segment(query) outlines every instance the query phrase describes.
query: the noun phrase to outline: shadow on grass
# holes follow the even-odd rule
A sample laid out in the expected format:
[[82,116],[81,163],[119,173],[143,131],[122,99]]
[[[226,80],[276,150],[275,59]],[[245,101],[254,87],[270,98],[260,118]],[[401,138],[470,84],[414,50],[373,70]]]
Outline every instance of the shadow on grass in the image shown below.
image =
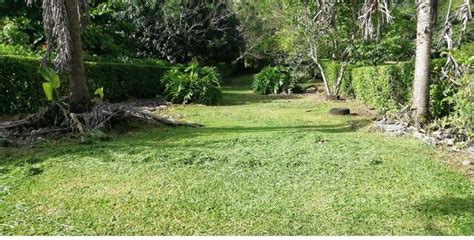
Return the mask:
[[259,95],[255,93],[248,87],[237,87],[223,87],[223,98],[220,103],[221,106],[225,106],[244,105],[258,103],[269,103],[276,100],[285,100],[298,99],[302,97],[300,96],[291,94],[291,95],[286,94],[272,95]]
[[463,224],[458,228],[459,232],[453,234],[468,235],[474,235],[474,196],[470,196],[465,198],[448,197],[444,198],[429,200],[418,206],[419,211],[423,214],[426,221],[426,229],[428,234],[437,235],[447,235],[451,234],[444,229],[452,229],[449,225],[437,223],[435,219],[442,219],[449,223],[453,219],[462,220]]
[[301,97],[297,95],[258,95],[252,91],[252,84],[254,75],[242,75],[237,77],[226,79],[223,81],[224,83],[222,87],[223,93],[223,98],[220,103],[221,107],[222,106],[245,105],[255,103],[268,103],[277,100],[297,99]]

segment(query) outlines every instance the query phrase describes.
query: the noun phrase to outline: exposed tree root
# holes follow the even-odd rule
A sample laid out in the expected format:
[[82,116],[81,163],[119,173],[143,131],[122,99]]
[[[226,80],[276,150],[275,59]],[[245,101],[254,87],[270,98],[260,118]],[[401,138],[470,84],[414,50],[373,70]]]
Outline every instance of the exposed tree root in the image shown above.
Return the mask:
[[59,135],[67,133],[86,133],[101,130],[108,130],[113,129],[114,124],[126,121],[134,120],[151,124],[163,124],[167,126],[178,127],[188,127],[199,128],[203,125],[177,121],[169,116],[160,116],[153,112],[167,107],[168,103],[162,101],[150,103],[151,102],[135,102],[118,104],[102,103],[95,105],[90,112],[77,114],[70,111],[67,105],[63,103],[56,103],[45,111],[30,115],[21,120],[4,122],[0,123],[0,137],[8,141],[20,139],[44,137],[44,136]]

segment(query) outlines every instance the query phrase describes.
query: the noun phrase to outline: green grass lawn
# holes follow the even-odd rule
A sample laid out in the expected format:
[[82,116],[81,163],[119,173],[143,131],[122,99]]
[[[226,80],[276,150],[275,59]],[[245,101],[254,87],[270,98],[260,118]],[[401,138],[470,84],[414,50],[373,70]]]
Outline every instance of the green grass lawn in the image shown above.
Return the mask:
[[186,120],[204,124],[205,128],[199,129],[185,128],[143,127],[133,133],[113,134],[113,140],[80,145],[76,140],[66,140],[43,144],[36,148],[22,149],[0,149],[0,235],[290,235],[474,235],[474,183],[447,163],[456,155],[430,147],[410,138],[391,138],[362,128],[371,122],[364,116],[330,116],[327,112],[331,107],[348,106],[356,110],[361,109],[356,103],[315,101],[312,97],[280,97],[256,96],[246,87],[247,77],[230,81],[233,86],[224,88],[224,98],[220,106],[178,106],[170,110],[171,114],[183,116]]

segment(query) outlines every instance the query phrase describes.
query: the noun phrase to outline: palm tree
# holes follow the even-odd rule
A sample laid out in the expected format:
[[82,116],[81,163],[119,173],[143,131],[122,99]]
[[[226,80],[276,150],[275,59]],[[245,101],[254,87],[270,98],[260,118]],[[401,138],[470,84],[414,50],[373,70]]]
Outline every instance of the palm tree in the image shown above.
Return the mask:
[[430,78],[431,56],[431,51],[434,15],[434,0],[419,0],[417,3],[417,29],[416,52],[415,70],[413,88],[413,101],[412,103],[413,115],[415,122],[419,124],[425,123],[428,121],[429,113],[429,86]]
[[[85,77],[81,32],[87,23],[88,17],[88,0],[43,0],[42,9],[43,7],[43,23],[46,34],[48,48],[43,59],[43,65],[47,65],[51,51],[56,48],[57,55],[54,61],[54,65],[55,69],[61,72],[70,74],[70,95],[68,99],[69,106],[71,111],[78,113],[87,111],[91,105],[91,100]],[[31,4],[33,0],[29,0],[28,3]]]

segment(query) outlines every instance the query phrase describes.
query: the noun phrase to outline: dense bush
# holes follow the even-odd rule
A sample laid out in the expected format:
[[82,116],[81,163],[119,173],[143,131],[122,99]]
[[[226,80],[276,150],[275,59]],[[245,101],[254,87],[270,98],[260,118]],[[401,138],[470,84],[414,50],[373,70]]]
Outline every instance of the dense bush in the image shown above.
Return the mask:
[[165,87],[165,95],[169,101],[176,103],[181,103],[185,104],[189,103],[208,104],[216,104],[221,97],[221,92],[219,79],[219,75],[215,68],[211,67],[202,67],[197,64],[192,64],[189,66],[171,70],[164,76],[162,80]]
[[[163,93],[164,88],[160,80],[164,73],[173,68],[168,66],[145,65],[113,63],[106,63],[86,62],[86,75],[91,93],[97,88],[104,87],[105,95],[105,100],[114,102],[125,100],[129,98],[152,98]],[[12,56],[0,56],[0,113],[5,114],[11,114],[37,111],[41,107],[45,105],[45,99],[42,87],[43,80],[38,72],[40,61],[35,58]],[[62,77],[61,92],[66,95],[68,88],[68,80]]]
[[3,42],[11,44],[20,45],[28,45],[29,43],[29,35],[22,31],[20,24],[11,21],[6,23],[3,27],[2,31],[0,33],[0,42]]
[[278,65],[277,67],[266,67],[259,73],[255,76],[253,84],[253,89],[256,93],[264,95],[272,94],[287,93],[298,93],[301,91],[301,87],[292,79],[291,75],[287,69]]
[[[400,105],[406,105],[410,102],[412,94],[412,87],[414,76],[414,62],[404,62],[399,64],[374,66],[354,68],[351,72],[352,83],[357,100],[358,99],[372,107],[382,110],[393,109],[400,107]],[[446,60],[443,59],[432,59],[430,102],[431,115],[435,118],[440,118],[449,115],[453,110],[457,103],[450,100],[457,91],[457,87],[453,88],[451,82],[444,80],[440,80],[440,76],[441,68]]]
[[238,29],[238,21],[234,13],[232,1],[224,1],[206,0],[200,1],[182,0],[180,1],[168,0],[150,2],[150,5],[146,4],[129,8],[124,14],[134,26],[135,31],[129,36],[139,45],[138,52],[140,56],[155,57],[159,57],[174,63],[188,63],[193,59],[197,59],[202,63],[209,65],[213,65],[220,62],[224,62],[229,63],[233,61],[239,56],[243,41]]
[[32,112],[37,111],[40,106],[44,105],[46,101],[42,88],[42,84],[43,80],[38,72],[39,62],[37,59],[24,57],[20,58],[0,56],[0,114],[8,114],[28,112]]
[[106,100],[114,102],[122,101],[131,98],[153,98],[163,93],[164,87],[160,80],[164,74],[173,68],[169,66],[130,64],[97,62],[86,62],[86,75],[91,91],[104,86],[104,94]]
[[355,94],[358,100],[359,100],[371,107],[374,107],[383,111],[392,108],[396,108],[401,101],[407,90],[407,84],[402,81],[399,66],[395,65],[385,65],[383,66],[367,67],[355,68],[352,72],[353,85]]
[[84,29],[83,36],[83,47],[86,52],[94,55],[119,57],[120,56],[136,56],[138,45],[136,41],[131,41],[128,39],[129,33],[133,32],[134,28],[130,21],[124,21],[122,18],[122,12],[130,6],[124,1],[99,0],[90,1],[90,22],[87,28]]

